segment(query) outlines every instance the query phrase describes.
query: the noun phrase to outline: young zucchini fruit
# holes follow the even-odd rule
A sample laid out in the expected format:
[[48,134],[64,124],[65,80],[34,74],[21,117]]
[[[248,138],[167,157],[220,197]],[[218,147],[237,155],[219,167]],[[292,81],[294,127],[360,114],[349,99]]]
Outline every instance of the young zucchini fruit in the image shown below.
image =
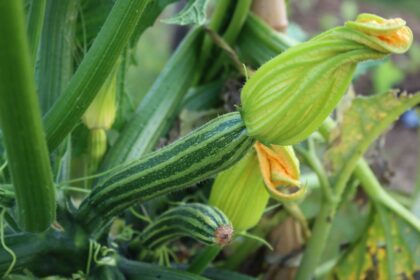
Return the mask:
[[257,155],[254,149],[250,149],[239,162],[228,169],[218,174],[213,185],[210,193],[209,204],[216,207],[225,213],[232,223],[236,231],[240,232],[251,228],[257,224],[263,215],[270,196],[264,185],[264,181],[260,170]]
[[230,222],[223,212],[216,208],[207,205],[196,203],[192,203],[176,207],[167,211],[145,229],[140,236],[142,244],[152,250],[154,250],[179,237],[187,236],[195,239],[207,245],[215,245],[226,246],[230,241],[233,234],[233,229]]
[[253,140],[248,135],[239,113],[238,112],[223,115],[213,120],[182,138],[167,146],[140,159],[134,161],[115,170],[108,176],[101,180],[88,197],[84,200],[79,209],[78,218],[90,231],[98,230],[108,222],[109,218],[121,212],[137,202],[143,202],[162,195],[185,188],[210,177],[227,168],[239,160],[253,144]]

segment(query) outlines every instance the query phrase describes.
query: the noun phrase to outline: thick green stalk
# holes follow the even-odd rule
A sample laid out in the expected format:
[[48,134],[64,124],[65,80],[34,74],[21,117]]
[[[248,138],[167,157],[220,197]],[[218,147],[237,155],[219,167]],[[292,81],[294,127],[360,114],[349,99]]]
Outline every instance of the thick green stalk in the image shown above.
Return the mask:
[[278,54],[284,51],[290,47],[298,44],[298,42],[287,36],[274,30],[263,21],[251,13],[250,12],[236,42],[242,59],[249,61],[254,65],[261,65]]
[[0,0],[0,7],[0,67],[0,123],[2,128],[9,166],[16,195],[19,222],[24,230],[37,232],[46,230],[55,218],[55,189],[53,183],[47,148],[43,132],[40,111],[35,89],[35,84],[25,28],[23,6],[22,1]]
[[137,109],[136,113],[124,128],[116,143],[106,155],[102,168],[103,169],[111,168],[120,164],[140,157],[152,151],[155,147],[158,140],[169,128],[173,119],[178,111],[184,97],[193,82],[199,55],[199,47],[202,40],[202,29],[195,29],[188,34],[176,51],[172,56]]
[[27,24],[27,29],[28,37],[30,52],[32,56],[32,61],[35,61],[37,53],[41,31],[43,26],[45,9],[46,5],[46,0],[30,0],[30,6],[28,11]]
[[[216,4],[212,17],[208,25],[208,28],[216,32],[220,33],[220,30],[223,25],[224,21],[226,20],[226,16],[228,13],[230,6],[234,4],[234,1],[229,1],[219,0]],[[208,35],[204,39],[201,54],[202,59],[201,60],[200,69],[204,69],[201,72],[206,68],[209,62],[209,56],[213,49],[213,44],[212,40]]]
[[220,246],[214,245],[216,246],[209,246],[204,249],[203,252],[194,259],[188,269],[188,271],[197,274],[201,274],[207,267],[210,262],[221,252],[222,248]]
[[[248,15],[252,2],[251,0],[242,0],[237,2],[233,15],[228,27],[224,33],[223,33],[222,37],[227,44],[233,44],[236,39],[237,38]],[[206,80],[210,81],[215,78],[215,77],[219,72],[224,60],[226,54],[221,51],[215,59],[210,69],[206,74]]]
[[74,40],[75,24],[78,2],[74,0],[63,0],[59,1],[53,0],[47,0],[45,16],[45,23],[43,27],[36,71],[37,86],[42,112],[46,113],[51,107],[61,94],[72,76],[73,68],[72,49]]
[[354,175],[357,177],[370,199],[386,207],[401,218],[408,223],[413,227],[420,233],[420,220],[415,217],[410,211],[399,203],[389,194],[384,190],[373,172],[365,160],[361,159],[358,162],[354,171]]
[[137,24],[142,17],[144,9],[151,0],[118,0],[114,5],[101,30],[63,93],[57,101],[45,116],[45,125],[48,145],[52,149],[58,146],[79,121],[81,117],[88,107],[96,95],[109,74],[110,74],[119,56],[128,42]]

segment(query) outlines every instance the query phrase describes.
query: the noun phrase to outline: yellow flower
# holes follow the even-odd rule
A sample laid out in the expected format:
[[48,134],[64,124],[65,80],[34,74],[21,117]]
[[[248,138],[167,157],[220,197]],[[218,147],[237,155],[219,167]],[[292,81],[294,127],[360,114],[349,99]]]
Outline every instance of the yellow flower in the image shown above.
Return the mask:
[[287,202],[298,199],[305,193],[299,181],[299,162],[291,146],[275,146],[267,147],[257,142],[251,150],[236,164],[218,175],[213,185],[210,195],[209,203],[224,212],[232,223],[236,231],[246,230],[256,225],[261,218],[268,202],[270,195],[274,198],[283,202]]
[[299,162],[295,154],[292,146],[284,146],[272,145],[268,147],[258,142],[253,146],[257,152],[260,170],[265,183],[266,188],[273,197],[281,201],[289,201],[301,198],[305,192],[305,188],[302,188],[299,179],[300,173],[299,166]]

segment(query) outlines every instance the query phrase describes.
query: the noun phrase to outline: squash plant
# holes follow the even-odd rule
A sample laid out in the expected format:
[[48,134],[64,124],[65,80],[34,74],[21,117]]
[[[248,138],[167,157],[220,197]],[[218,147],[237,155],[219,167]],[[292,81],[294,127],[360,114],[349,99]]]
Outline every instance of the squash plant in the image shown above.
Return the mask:
[[[384,189],[362,156],[368,148],[404,111],[420,102],[420,95],[393,91],[368,97],[355,97],[348,93],[358,63],[407,52],[413,40],[411,30],[402,19],[387,19],[371,14],[361,14],[355,19],[302,43],[275,31],[251,12],[252,0],[215,1],[211,15],[207,17],[208,0],[190,0],[176,16],[161,21],[171,24],[191,26],[190,30],[172,55],[147,93],[129,114],[121,109],[126,101],[126,78],[134,49],[143,32],[154,23],[165,8],[176,0],[36,0],[0,0],[0,112],[2,160],[0,194],[0,271],[3,277],[30,279],[49,276],[81,279],[252,279],[233,271],[256,249],[267,242],[264,237],[280,220],[277,215],[294,217],[305,232],[306,243],[295,279],[310,279],[314,275],[344,279],[363,277],[369,273],[395,280],[396,275],[412,276],[419,267],[418,249],[407,245],[408,240],[419,240],[420,221]],[[361,216],[366,222],[361,230],[345,240],[352,245],[325,256],[331,246],[339,247],[338,243],[327,243],[341,210],[354,202],[355,189],[360,184],[369,199]],[[229,78],[244,82],[236,110],[217,115],[220,94]],[[190,114],[188,133],[162,148],[156,149],[159,139],[167,136],[177,117]],[[343,95],[350,100],[348,106],[336,113],[336,120],[330,117]],[[304,209],[311,201],[318,206],[310,213]],[[230,247],[217,262],[213,261],[226,245]],[[272,221],[269,226],[260,219]],[[201,116],[206,116],[209,121],[203,122]]]

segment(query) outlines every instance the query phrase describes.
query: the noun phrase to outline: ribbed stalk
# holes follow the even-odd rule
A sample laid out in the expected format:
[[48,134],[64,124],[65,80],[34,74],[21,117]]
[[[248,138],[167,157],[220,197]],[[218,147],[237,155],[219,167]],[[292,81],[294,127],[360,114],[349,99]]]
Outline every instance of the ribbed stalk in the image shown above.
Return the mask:
[[111,72],[119,56],[128,42],[136,26],[143,14],[144,9],[151,0],[118,0],[114,5],[101,30],[74,75],[70,81],[68,86],[60,97],[50,110],[45,117],[45,123],[48,145],[52,149],[58,146],[79,121],[81,117],[96,95],[108,76]]
[[75,24],[77,9],[77,5],[78,1],[72,0],[47,0],[45,16],[45,22],[42,33],[36,71],[37,83],[37,87],[41,105],[42,112],[46,113],[51,107],[61,94],[68,83],[72,75],[73,66],[72,53],[72,47],[75,29]]
[[130,121],[125,127],[116,143],[107,154],[102,165],[102,169],[110,168],[120,164],[140,157],[154,149],[158,140],[168,129],[180,106],[185,95],[192,84],[197,64],[198,52],[203,32],[201,29],[195,29],[189,33],[167,63],[155,82],[137,109],[136,113]]
[[40,111],[35,89],[33,73],[24,21],[24,13],[22,1],[0,0],[0,119],[0,123],[3,131],[8,160],[16,195],[19,222],[24,230],[36,232],[43,231],[47,228],[55,218],[55,189],[53,184],[47,149],[42,127]]
[[35,61],[36,59],[37,52],[42,29],[44,20],[45,9],[46,5],[46,0],[30,0],[30,6],[28,11],[27,24],[27,29],[28,37],[30,52],[32,56],[32,61]]
[[[239,0],[237,4],[231,20],[228,27],[224,33],[223,33],[222,37],[227,44],[232,44],[237,38],[248,15],[252,2],[251,0]],[[222,52],[218,54],[216,58],[214,58],[213,62],[211,67],[206,74],[206,81],[211,81],[219,71],[223,63],[226,54]]]
[[207,267],[210,262],[215,259],[220,252],[221,252],[222,248],[218,246],[210,246],[206,248],[205,248],[203,252],[195,258],[191,264],[188,269],[188,271],[197,274],[201,274]]
[[237,40],[237,45],[243,59],[248,60],[255,65],[261,65],[276,55],[297,44],[298,42],[291,38],[272,29],[263,21],[251,13],[248,16],[243,28]]

